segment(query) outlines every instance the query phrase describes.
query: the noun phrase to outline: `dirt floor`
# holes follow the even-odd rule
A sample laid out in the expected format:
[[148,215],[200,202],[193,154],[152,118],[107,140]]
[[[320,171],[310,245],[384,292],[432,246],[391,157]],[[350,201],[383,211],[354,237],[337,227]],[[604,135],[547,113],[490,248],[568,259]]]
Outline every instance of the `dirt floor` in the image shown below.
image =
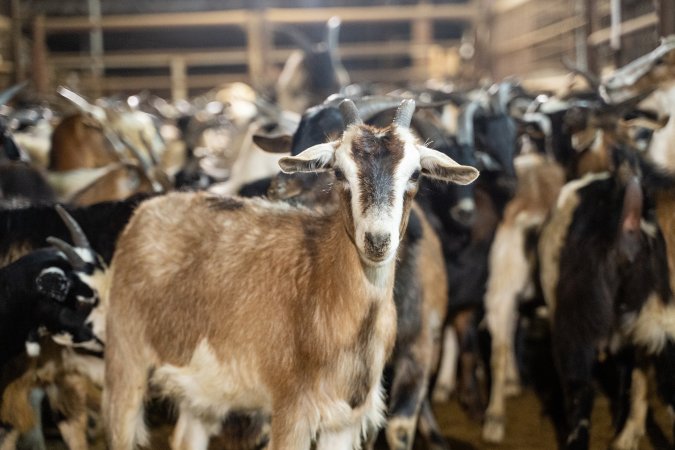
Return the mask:
[[[551,419],[542,415],[541,405],[532,391],[525,391],[522,395],[509,399],[507,403],[507,412],[506,433],[504,442],[498,445],[491,445],[481,442],[481,425],[470,420],[468,416],[460,407],[457,401],[452,401],[446,405],[438,405],[434,408],[440,425],[453,450],[472,450],[476,449],[495,450],[547,450],[556,448],[556,441]],[[595,402],[592,420],[591,439],[591,450],[607,449],[613,436],[613,431],[606,397],[598,396]],[[671,437],[669,432],[665,432],[665,436],[659,433],[659,429],[664,430],[666,421],[665,411],[658,410],[657,423],[649,427],[654,441],[653,444],[647,436],[641,441],[640,450],[662,450],[673,449],[664,438]]]
[[[481,429],[480,424],[470,419],[455,399],[444,405],[436,405],[435,410],[440,425],[453,450],[547,450],[556,448],[554,430],[550,420],[541,413],[541,405],[533,392],[526,390],[522,395],[509,399],[507,406],[508,410],[505,441],[499,445],[489,445],[482,442],[480,437]],[[613,435],[612,425],[608,411],[608,403],[605,397],[597,396],[592,421],[592,441],[591,450],[607,449]],[[641,443],[640,450],[673,450],[668,441],[672,442],[671,432],[666,431],[667,417],[663,409],[657,409],[656,417],[648,427],[648,434]],[[153,449],[161,450],[168,449],[168,437],[171,431],[170,426],[164,426],[153,431]],[[53,439],[48,445],[49,449],[60,450],[67,448],[61,443]],[[105,450],[103,442],[97,442],[91,450]],[[211,450],[224,448],[212,441]],[[423,446],[416,445],[416,450],[423,449]]]

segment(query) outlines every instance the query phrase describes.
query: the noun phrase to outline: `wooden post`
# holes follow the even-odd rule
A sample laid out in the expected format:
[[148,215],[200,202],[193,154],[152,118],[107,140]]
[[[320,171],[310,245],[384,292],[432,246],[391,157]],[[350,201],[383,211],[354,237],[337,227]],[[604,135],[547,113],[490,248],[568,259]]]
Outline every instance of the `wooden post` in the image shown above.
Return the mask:
[[24,59],[21,54],[22,46],[22,25],[21,4],[20,0],[11,0],[11,6],[12,28],[11,32],[12,38],[12,54],[14,69],[14,82],[17,83],[23,81],[26,77],[26,71],[24,65]]
[[586,56],[587,60],[586,67],[589,72],[596,75],[599,75],[599,67],[596,59],[597,53],[594,45],[588,43],[589,36],[597,29],[599,20],[598,17],[595,0],[585,0],[585,6],[584,10],[585,20],[585,30],[587,46],[586,49]]
[[33,36],[32,59],[32,75],[33,81],[36,91],[39,95],[47,95],[49,87],[49,78],[47,64],[47,51],[45,37],[45,19],[44,15],[37,15],[33,22]]
[[[429,55],[430,47],[433,42],[433,22],[429,17],[415,19],[412,24],[411,37],[411,55],[414,71],[416,78],[423,80],[428,78],[430,73],[429,60]],[[418,0],[418,8],[429,8],[428,0]]]
[[657,0],[656,2],[657,15],[659,18],[659,22],[658,29],[660,37],[668,36],[675,33],[675,0]]
[[101,23],[102,13],[100,0],[88,0],[89,18],[92,27],[89,34],[91,64],[92,86],[92,96],[96,98],[100,97],[102,92],[101,87],[101,80],[104,74],[103,53],[104,55],[103,35]]
[[250,83],[255,87],[261,87],[265,85],[265,78],[268,66],[268,57],[270,45],[270,36],[267,31],[265,16],[265,12],[261,7],[250,11],[248,17],[246,25],[247,41],[247,54],[248,72]]
[[175,57],[171,59],[170,65],[171,73],[171,91],[172,99],[174,102],[178,100],[185,100],[188,96],[186,63],[184,58],[180,57]]

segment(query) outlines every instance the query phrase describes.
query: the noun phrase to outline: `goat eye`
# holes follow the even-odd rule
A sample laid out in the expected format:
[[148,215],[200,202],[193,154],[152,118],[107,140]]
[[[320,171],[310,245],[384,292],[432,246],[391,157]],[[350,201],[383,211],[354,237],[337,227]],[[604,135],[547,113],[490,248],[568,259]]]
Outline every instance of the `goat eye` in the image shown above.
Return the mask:
[[340,169],[335,169],[334,172],[336,179],[340,181],[344,181],[345,179],[345,177],[343,173]]
[[420,170],[415,170],[411,176],[409,181],[416,182],[419,180],[420,174]]

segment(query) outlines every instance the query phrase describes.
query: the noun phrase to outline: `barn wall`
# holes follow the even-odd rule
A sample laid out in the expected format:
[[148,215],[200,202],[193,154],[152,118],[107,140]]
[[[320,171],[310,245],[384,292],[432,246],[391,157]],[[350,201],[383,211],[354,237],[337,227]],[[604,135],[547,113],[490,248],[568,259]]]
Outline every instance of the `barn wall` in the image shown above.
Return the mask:
[[499,0],[494,2],[490,17],[491,27],[490,43],[493,76],[498,79],[514,74],[524,78],[544,81],[550,78],[554,83],[569,72],[561,61],[566,58],[578,67],[600,74],[627,63],[655,48],[659,41],[659,16],[656,12],[657,4],[673,4],[672,0],[647,1],[643,0],[621,0],[621,29],[620,48],[610,47],[611,14],[611,0]]
[[[116,92],[131,92],[147,89],[178,97],[230,81],[246,81],[262,89],[273,84],[285,59],[296,46],[293,42],[270,31],[275,26],[296,26],[316,42],[322,39],[326,20],[334,14],[343,19],[340,42],[342,58],[354,81],[380,81],[396,83],[422,81],[434,76],[446,76],[457,70],[456,56],[461,38],[480,16],[476,1],[421,0],[382,0],[367,2],[352,0],[328,0],[212,1],[193,0],[189,2],[168,0],[101,1],[102,19],[90,21],[86,2],[80,0],[23,2],[27,28],[44,30],[48,85],[67,84],[80,91],[94,95]],[[98,29],[102,32],[104,52],[99,55],[90,46],[90,33]],[[45,22],[40,23],[35,19],[42,16]]]

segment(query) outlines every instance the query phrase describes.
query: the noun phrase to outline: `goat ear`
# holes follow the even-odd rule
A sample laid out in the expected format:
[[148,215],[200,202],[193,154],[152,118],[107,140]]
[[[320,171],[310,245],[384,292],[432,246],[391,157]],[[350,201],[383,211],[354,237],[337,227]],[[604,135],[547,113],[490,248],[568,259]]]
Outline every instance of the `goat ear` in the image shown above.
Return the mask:
[[257,134],[253,136],[253,140],[256,145],[266,152],[271,153],[291,153],[292,136],[284,134],[276,135],[267,135]]
[[41,271],[35,280],[37,291],[59,302],[64,302],[67,296],[72,284],[71,280],[66,275],[63,270],[57,267],[50,267]]
[[422,170],[422,174],[428,177],[457,184],[464,185],[471,183],[478,177],[479,171],[473,167],[459,164],[443,153],[421,145],[417,147],[420,154],[420,162]]
[[283,172],[287,173],[306,172],[318,172],[331,169],[333,165],[335,150],[335,142],[327,143],[316,145],[305,150],[296,156],[285,157],[280,159],[279,164]]

